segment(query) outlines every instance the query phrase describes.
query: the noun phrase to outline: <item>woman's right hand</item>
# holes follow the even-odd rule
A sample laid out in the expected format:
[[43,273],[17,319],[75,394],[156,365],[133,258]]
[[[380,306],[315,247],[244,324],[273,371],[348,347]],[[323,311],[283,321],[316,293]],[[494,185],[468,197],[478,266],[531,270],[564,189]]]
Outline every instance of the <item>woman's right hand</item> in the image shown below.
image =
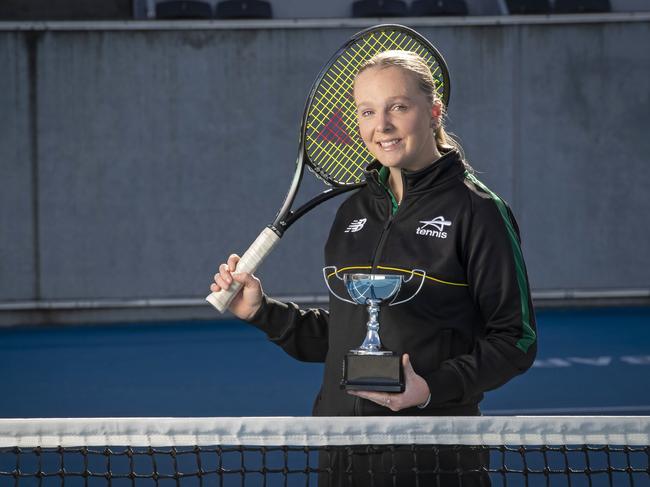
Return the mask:
[[219,265],[219,271],[214,277],[214,282],[210,287],[211,292],[217,292],[223,289],[227,290],[234,280],[242,284],[242,288],[236,295],[231,302],[228,309],[239,319],[246,320],[252,318],[259,309],[262,303],[263,293],[260,280],[253,275],[248,273],[240,273],[236,272],[236,266],[240,259],[239,255],[231,254],[226,263]]

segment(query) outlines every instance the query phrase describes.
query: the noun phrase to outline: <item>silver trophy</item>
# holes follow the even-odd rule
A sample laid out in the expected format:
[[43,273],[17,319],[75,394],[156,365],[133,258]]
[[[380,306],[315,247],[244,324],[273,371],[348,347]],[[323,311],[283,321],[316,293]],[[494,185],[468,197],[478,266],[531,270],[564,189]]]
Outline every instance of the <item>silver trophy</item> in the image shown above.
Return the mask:
[[[342,387],[347,389],[397,392],[404,391],[403,371],[401,365],[401,356],[395,352],[383,349],[379,334],[379,315],[381,305],[392,306],[410,301],[421,289],[426,276],[424,270],[414,269],[407,277],[395,274],[374,274],[346,273],[341,277],[335,265],[323,268],[324,277],[329,290],[338,299],[351,304],[367,306],[369,317],[366,336],[360,347],[349,351],[344,357]],[[333,276],[342,281],[351,299],[343,298],[333,290],[328,280]],[[403,283],[412,282],[416,277],[420,278],[415,290],[405,299],[397,300]]]

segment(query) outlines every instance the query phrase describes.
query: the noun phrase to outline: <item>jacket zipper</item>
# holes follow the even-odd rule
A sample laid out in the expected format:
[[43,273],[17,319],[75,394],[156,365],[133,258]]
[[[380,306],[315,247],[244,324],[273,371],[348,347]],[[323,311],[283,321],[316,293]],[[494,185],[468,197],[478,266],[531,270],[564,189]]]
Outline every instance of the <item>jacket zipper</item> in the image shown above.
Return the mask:
[[[395,216],[399,210],[399,207],[393,214],[392,208],[392,204],[390,199],[390,195],[387,188],[383,187],[384,191],[385,191],[388,198],[389,206],[389,210],[388,219],[384,225],[378,244],[375,249],[372,257],[371,264],[371,272],[376,268],[377,261],[383,250],[384,245],[388,235],[389,230]],[[406,195],[406,190],[404,180],[404,175],[402,175],[403,186],[402,201],[402,205]]]
[[377,261],[383,250],[384,245],[388,235],[388,232],[392,223],[393,219],[392,210],[390,215],[382,230],[378,244],[375,249],[371,262],[372,270],[376,268]]

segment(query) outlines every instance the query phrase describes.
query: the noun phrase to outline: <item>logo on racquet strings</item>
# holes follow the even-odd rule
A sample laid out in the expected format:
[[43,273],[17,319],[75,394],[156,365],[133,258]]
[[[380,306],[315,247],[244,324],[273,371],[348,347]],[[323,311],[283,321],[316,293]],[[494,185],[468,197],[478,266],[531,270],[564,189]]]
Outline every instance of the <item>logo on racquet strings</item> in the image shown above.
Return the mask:
[[420,221],[421,225],[416,230],[416,234],[426,236],[440,238],[444,239],[447,238],[447,234],[444,230],[446,226],[451,226],[452,222],[447,220],[442,216],[438,216],[431,220]]
[[321,129],[317,136],[318,139],[343,145],[351,145],[354,143],[348,134],[343,118],[342,109],[338,109],[334,111],[329,119]]
[[351,222],[347,228],[344,233],[352,233],[360,231],[364,226],[367,221],[367,218],[364,218],[360,219],[356,219]]

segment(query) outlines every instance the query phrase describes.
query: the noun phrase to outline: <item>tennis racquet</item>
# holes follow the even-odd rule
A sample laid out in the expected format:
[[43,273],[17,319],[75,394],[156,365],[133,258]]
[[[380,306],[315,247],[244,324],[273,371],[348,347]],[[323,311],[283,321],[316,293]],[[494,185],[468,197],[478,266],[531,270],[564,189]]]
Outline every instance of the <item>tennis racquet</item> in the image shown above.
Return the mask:
[[[374,159],[363,143],[358,132],[356,109],[353,97],[353,82],[360,65],[378,53],[388,50],[403,50],[418,53],[429,65],[441,100],[447,107],[450,93],[449,75],[444,59],[432,44],[412,29],[399,25],[386,24],[376,26],[357,33],[340,48],[322,69],[311,87],[303,115],[300,142],[295,172],[287,195],[274,221],[264,229],[241,258],[237,266],[237,272],[253,273],[272,250],[287,229],[299,218],[319,204],[337,195],[359,188],[365,184],[364,177],[366,167]],[[295,210],[291,209],[306,167],[331,187]],[[235,280],[228,289],[211,294],[205,299],[221,312],[225,311],[242,286]]]

